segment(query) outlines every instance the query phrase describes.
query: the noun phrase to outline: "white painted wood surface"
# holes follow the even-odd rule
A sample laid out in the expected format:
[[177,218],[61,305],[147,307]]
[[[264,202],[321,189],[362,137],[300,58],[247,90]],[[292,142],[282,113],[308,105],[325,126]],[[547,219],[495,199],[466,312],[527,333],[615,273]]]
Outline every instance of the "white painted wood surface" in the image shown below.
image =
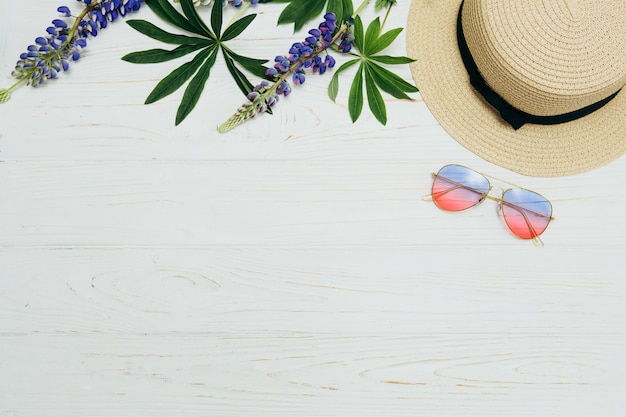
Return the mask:
[[[102,32],[68,74],[39,90],[18,89],[9,103],[0,106],[0,416],[451,416],[624,417],[626,402],[626,225],[624,221],[626,158],[583,175],[549,179],[524,177],[485,162],[460,146],[439,127],[417,95],[414,103],[387,99],[390,123],[383,128],[367,113],[353,126],[346,112],[348,79],[344,80],[336,105],[324,95],[329,77],[311,77],[269,115],[220,136],[215,129],[242,101],[219,64],[196,110],[180,127],[172,126],[179,93],[150,106],[141,104],[156,82],[178,63],[142,66],[120,62],[121,55],[158,45],[119,22]],[[430,173],[449,162],[458,162],[538,191],[554,201],[556,221],[546,230],[543,250],[510,235],[491,202],[464,213],[446,214],[420,198],[429,191]],[[0,18],[0,85],[8,86],[16,57],[55,16],[56,2],[37,0],[26,2],[4,1]],[[270,59],[302,36],[275,24],[281,6],[263,5],[258,20],[233,47],[242,53]],[[405,26],[408,0],[392,13],[388,27]],[[390,53],[405,54],[403,38]],[[135,16],[157,21],[147,8]],[[407,66],[398,71],[410,80]]]

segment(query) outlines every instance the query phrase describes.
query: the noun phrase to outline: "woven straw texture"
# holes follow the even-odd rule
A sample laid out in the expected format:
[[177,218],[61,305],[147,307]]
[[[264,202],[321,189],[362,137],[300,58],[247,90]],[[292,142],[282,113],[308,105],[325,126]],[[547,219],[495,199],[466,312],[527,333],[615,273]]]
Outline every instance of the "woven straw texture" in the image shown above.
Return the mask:
[[[578,109],[609,96],[626,83],[626,2],[622,0],[585,1],[581,0],[466,0],[463,9],[463,27],[468,46],[483,76],[492,89],[517,108],[535,115],[555,115]],[[442,126],[454,139],[473,152],[489,161],[522,174],[534,176],[563,176],[587,171],[610,162],[626,152],[626,88],[604,107],[580,119],[556,125],[541,125],[527,124],[516,130],[500,119],[499,114],[469,85],[469,78],[458,51],[456,32],[456,21],[461,0],[413,0],[407,24],[407,54],[417,60],[411,66],[412,74],[426,104]]]

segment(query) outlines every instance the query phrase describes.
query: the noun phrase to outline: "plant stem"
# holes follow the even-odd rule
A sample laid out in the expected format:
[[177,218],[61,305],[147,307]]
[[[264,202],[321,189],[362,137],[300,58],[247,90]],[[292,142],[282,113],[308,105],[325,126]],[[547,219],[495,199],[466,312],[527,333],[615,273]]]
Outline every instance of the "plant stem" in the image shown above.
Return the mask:
[[[339,28],[331,40],[323,47],[316,50],[308,57],[301,57],[296,61],[282,74],[274,82],[274,83],[261,94],[258,100],[267,103],[267,99],[276,94],[277,88],[305,62],[319,55],[330,47],[334,45],[337,40],[341,38],[346,31],[350,28],[351,24],[345,21]],[[256,114],[255,102],[250,101],[241,106],[238,111],[225,122],[218,127],[218,132],[223,133],[232,129]],[[351,16],[349,21],[353,21],[365,8],[369,4],[371,0],[364,0]]]
[[[97,6],[101,5],[102,1],[98,1],[86,6],[75,19],[73,24],[68,33],[66,41],[53,53],[48,54],[44,59],[47,64],[55,57],[62,59],[61,52],[65,51],[74,40],[75,35],[80,23],[87,14]],[[37,67],[33,67],[32,71],[27,75],[20,78],[11,86],[5,89],[0,89],[0,103],[3,103],[9,100],[11,91],[30,79],[33,72],[37,70]]]
[[241,17],[246,10],[250,7],[251,3],[250,1],[244,1],[244,4],[239,8],[237,12],[233,17],[230,22],[228,26],[232,25],[235,21]]
[[391,11],[391,9],[393,5],[390,3],[385,14],[385,16],[381,25],[381,33],[387,21]]
[[358,8],[354,12],[351,17],[353,19],[362,12],[365,7],[370,3],[370,0],[364,0]]
[[26,77],[19,79],[11,86],[7,88],[9,89],[6,90],[10,91],[14,90],[14,89],[24,82],[28,80],[28,78]]
[[[301,56],[298,60],[291,64],[287,71],[280,75],[269,88],[260,95],[259,100],[266,102],[269,97],[276,94],[275,91],[284,81],[296,71],[298,67],[306,61],[310,60],[324,52],[340,38],[350,26],[348,23],[344,23],[337,31],[330,42],[327,43],[325,47],[317,49],[309,56]],[[251,102],[246,102],[240,109],[240,110],[245,106],[244,112],[238,112],[221,125],[218,128],[218,132],[223,133],[232,129],[240,124],[247,119],[245,111],[249,111],[253,115],[255,103]]]

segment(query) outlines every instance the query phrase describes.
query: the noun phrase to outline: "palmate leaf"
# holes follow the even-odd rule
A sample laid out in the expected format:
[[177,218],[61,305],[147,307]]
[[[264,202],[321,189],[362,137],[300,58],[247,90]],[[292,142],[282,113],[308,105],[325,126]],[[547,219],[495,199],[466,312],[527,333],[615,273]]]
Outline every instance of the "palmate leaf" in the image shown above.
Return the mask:
[[[217,39],[215,35],[206,25],[202,20],[198,14],[192,0],[181,0],[180,2],[183,12],[192,26],[198,31],[199,31],[206,36],[212,39]],[[221,15],[221,2],[217,1],[213,3],[219,3],[220,11]]]
[[256,13],[251,15],[247,15],[239,19],[228,26],[224,32],[221,37],[222,43],[233,39],[243,32],[256,17]]
[[408,64],[414,62],[415,60],[411,58],[404,56],[396,56],[380,55],[370,56],[371,60],[379,62],[383,64],[395,65],[400,64]]
[[343,64],[335,73],[328,87],[328,95],[334,101],[337,95],[339,86],[339,73],[355,63],[360,63],[351,85],[348,101],[348,108],[351,119],[354,123],[361,114],[364,100],[363,87],[365,87],[369,109],[381,124],[385,125],[387,121],[387,111],[381,92],[382,91],[399,99],[411,99],[406,93],[418,92],[417,88],[380,64],[407,64],[415,60],[405,57],[397,57],[385,55],[375,55],[393,43],[402,30],[402,28],[393,29],[381,34],[382,30],[379,17],[372,21],[364,32],[361,20],[357,16],[354,20],[353,32],[354,36],[354,45],[358,50],[356,58]]
[[145,102],[146,105],[157,101],[167,96],[175,91],[183,85],[200,67],[209,55],[216,52],[217,48],[213,45],[212,47],[208,47],[201,51],[190,61],[184,64],[176,69],[162,80],[156,86],[149,95]]
[[375,7],[376,11],[378,11],[384,8],[388,8],[392,6],[397,4],[397,0],[376,0]]
[[350,90],[349,95],[348,106],[349,114],[351,118],[352,122],[355,122],[361,114],[363,106],[363,65],[360,65],[354,78]]
[[328,0],[326,12],[331,12],[335,14],[337,22],[344,22],[350,18],[354,11],[353,4],[351,0]]
[[364,65],[364,69],[365,81],[368,103],[370,109],[372,113],[381,124],[386,125],[387,120],[386,107],[383,100],[382,96],[379,91],[371,71],[368,65]]
[[365,34],[361,45],[361,40],[358,46],[363,55],[367,56],[372,55],[371,49],[374,44],[380,33],[380,20],[381,19],[377,18],[371,22],[365,32]]
[[372,62],[368,62],[367,66],[373,78],[380,87],[382,89],[396,98],[403,99],[409,99],[411,98],[404,93],[414,93],[418,91],[417,88],[392,72]]
[[121,59],[128,62],[140,64],[157,63],[169,61],[181,57],[204,47],[204,45],[181,45],[173,50],[155,49],[131,53],[124,56]]
[[254,75],[260,78],[264,78],[267,77],[266,72],[267,68],[263,65],[268,61],[266,60],[256,59],[239,55],[234,52],[228,48],[224,45],[222,45],[222,50],[225,56],[227,55],[242,66],[245,69]]
[[328,94],[332,101],[335,101],[338,93],[339,85],[339,74],[343,71],[350,67],[359,62],[359,59],[353,59],[341,65],[334,73],[329,84],[328,89]]
[[368,54],[371,55],[377,54],[392,44],[399,34],[402,32],[403,28],[396,28],[382,34],[369,45],[368,50]]
[[163,20],[171,24],[184,30],[204,36],[206,35],[201,30],[197,30],[191,23],[172,6],[168,0],[145,0],[145,2],[156,15]]
[[231,75],[235,81],[242,93],[245,94],[249,93],[253,88],[252,84],[245,76],[235,65],[233,58],[226,53],[224,53],[224,59],[228,69]]
[[163,62],[178,58],[199,50],[193,59],[178,67],[159,82],[145,99],[146,104],[155,102],[173,93],[189,81],[178,108],[175,121],[178,126],[190,113],[198,102],[220,50],[223,54],[227,68],[242,93],[246,94],[253,89],[252,84],[238,67],[242,68],[258,77],[265,78],[267,68],[263,65],[268,61],[238,55],[226,46],[225,42],[238,36],[255,20],[256,14],[246,15],[231,24],[222,31],[222,1],[216,0],[211,10],[210,29],[204,22],[197,12],[192,0],[180,0],[182,14],[172,7],[168,0],[145,0],[156,14],[165,21],[197,36],[170,33],[146,21],[140,20],[129,21],[131,27],[152,38],[162,42],[180,45],[173,50],[153,49],[131,53],[123,57],[125,61],[135,63],[152,63]]
[[211,69],[215,63],[217,55],[217,48],[210,48],[210,54],[188,85],[177,111],[175,125],[180,124],[190,113],[196,105],[201,95],[207,80],[209,77]]
[[289,24],[293,23],[295,31],[300,30],[306,23],[319,16],[327,4],[326,12],[331,12],[335,14],[338,22],[342,22],[347,19],[353,12],[353,5],[352,0],[292,0],[283,10],[280,15],[278,21],[279,24]]
[[223,6],[221,1],[214,1],[212,8],[211,17],[211,26],[215,34],[220,35],[222,31],[222,12]]
[[209,39],[176,34],[169,33],[153,24],[144,20],[137,20],[133,19],[126,22],[136,30],[147,36],[159,41],[166,43],[174,44],[197,45],[209,45],[214,42]]
[[364,43],[364,33],[362,21],[359,15],[354,19],[353,30],[354,39],[353,43],[356,48],[360,51],[364,51],[363,41]]
[[303,27],[304,23],[320,15],[327,0],[294,0],[287,6],[283,10],[278,19],[278,24],[286,24],[293,23],[295,32],[299,30]]

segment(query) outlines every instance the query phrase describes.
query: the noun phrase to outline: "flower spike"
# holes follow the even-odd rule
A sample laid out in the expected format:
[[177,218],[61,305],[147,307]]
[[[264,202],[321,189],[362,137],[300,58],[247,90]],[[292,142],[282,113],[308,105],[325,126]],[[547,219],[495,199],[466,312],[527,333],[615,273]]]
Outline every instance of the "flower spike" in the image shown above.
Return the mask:
[[[272,78],[275,82],[271,86],[265,81],[255,87],[256,94],[248,95],[248,102],[244,103],[228,120],[218,127],[218,131],[222,133],[232,129],[240,124],[273,107],[276,103],[280,95],[286,96],[290,94],[292,88],[287,80],[289,77],[294,85],[302,85],[306,79],[305,69],[309,69],[314,73],[324,74],[327,69],[335,67],[335,59],[327,53],[328,48],[348,30],[349,24],[342,25],[333,36],[336,29],[336,16],[332,13],[327,13],[324,17],[324,21],[315,28],[308,31],[308,35],[303,42],[294,43],[289,50],[289,55],[285,56],[281,55],[275,57],[274,66],[266,71],[266,75]],[[324,59],[319,55],[326,53]]]
[[20,56],[11,75],[18,80],[15,84],[7,89],[0,90],[0,103],[8,101],[12,90],[22,84],[37,87],[43,84],[48,80],[57,78],[60,73],[70,70],[70,63],[80,59],[82,50],[87,46],[87,39],[97,35],[99,30],[106,28],[110,22],[114,22],[119,17],[138,10],[145,0],[78,0],[84,7],[80,14],[72,21],[66,19],[72,16],[69,7],[60,5],[57,9],[62,18],[53,19],[50,26],[46,29],[46,35],[37,37],[32,45],[28,46],[25,52]]

